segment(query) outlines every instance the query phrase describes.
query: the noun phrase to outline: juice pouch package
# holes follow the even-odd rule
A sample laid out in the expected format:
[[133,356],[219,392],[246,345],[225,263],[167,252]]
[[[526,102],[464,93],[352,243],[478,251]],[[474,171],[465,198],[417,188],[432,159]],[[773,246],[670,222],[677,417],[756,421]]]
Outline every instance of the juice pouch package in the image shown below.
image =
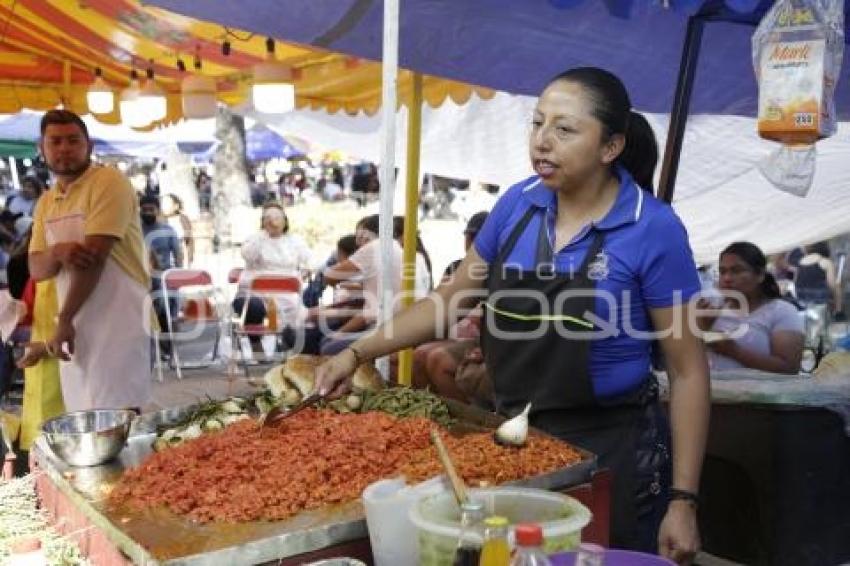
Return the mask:
[[778,0],[763,18],[752,38],[753,61],[759,86],[758,131],[760,136],[784,144],[759,164],[760,171],[778,189],[801,197],[807,194],[814,178],[816,153],[813,143],[836,132],[834,92],[842,61],[844,42],[844,0]]
[[752,39],[753,59],[759,85],[758,130],[761,137],[787,144],[811,144],[834,133],[836,128],[834,97],[835,84],[841,68],[844,40],[844,0],[778,0],[761,21]]

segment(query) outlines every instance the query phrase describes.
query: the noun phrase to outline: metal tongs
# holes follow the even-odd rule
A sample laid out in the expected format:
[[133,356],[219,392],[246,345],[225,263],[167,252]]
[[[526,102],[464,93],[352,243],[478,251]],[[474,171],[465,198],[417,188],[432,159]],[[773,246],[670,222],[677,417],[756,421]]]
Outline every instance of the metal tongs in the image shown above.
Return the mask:
[[269,426],[275,422],[288,418],[306,408],[315,405],[326,397],[316,390],[308,395],[299,402],[291,407],[286,407],[281,405],[277,405],[271,408],[268,413],[262,416],[259,421],[259,427],[262,429]]

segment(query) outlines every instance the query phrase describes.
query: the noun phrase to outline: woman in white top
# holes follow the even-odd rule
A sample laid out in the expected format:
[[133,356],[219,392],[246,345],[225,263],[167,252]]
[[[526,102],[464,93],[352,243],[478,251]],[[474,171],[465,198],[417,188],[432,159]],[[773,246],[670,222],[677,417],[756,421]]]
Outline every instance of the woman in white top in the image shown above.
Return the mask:
[[[274,201],[264,204],[262,211],[261,231],[244,242],[241,252],[247,266],[240,280],[240,287],[245,287],[254,273],[261,272],[288,272],[301,275],[307,274],[311,265],[311,253],[303,239],[296,235],[289,233],[289,223],[282,206]],[[262,324],[266,316],[265,304],[260,298],[252,297],[248,304],[245,319],[245,324]],[[238,292],[232,306],[236,312],[241,312],[245,306],[244,292]],[[261,351],[260,340],[253,337],[252,341],[255,351]],[[278,311],[282,310],[282,306],[278,300]],[[290,307],[285,306],[284,311]]]
[[726,296],[724,307],[717,315],[700,321],[700,327],[725,334],[732,338],[709,343],[709,360],[712,370],[721,370],[749,368],[776,373],[795,374],[799,371],[804,341],[803,320],[796,308],[789,302],[781,298],[780,290],[772,274],[766,272],[766,258],[758,247],[748,242],[736,242],[727,247],[720,255],[720,290],[737,293],[738,299]]

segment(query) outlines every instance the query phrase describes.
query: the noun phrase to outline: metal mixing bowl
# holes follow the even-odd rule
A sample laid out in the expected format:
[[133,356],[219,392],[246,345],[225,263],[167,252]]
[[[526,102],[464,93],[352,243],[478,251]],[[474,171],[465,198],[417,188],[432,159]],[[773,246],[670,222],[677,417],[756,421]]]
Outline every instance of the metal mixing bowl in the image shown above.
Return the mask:
[[43,424],[42,430],[48,444],[55,454],[72,466],[94,466],[102,464],[114,458],[125,445],[135,413],[129,410],[99,409],[95,410],[71,412],[49,420]]

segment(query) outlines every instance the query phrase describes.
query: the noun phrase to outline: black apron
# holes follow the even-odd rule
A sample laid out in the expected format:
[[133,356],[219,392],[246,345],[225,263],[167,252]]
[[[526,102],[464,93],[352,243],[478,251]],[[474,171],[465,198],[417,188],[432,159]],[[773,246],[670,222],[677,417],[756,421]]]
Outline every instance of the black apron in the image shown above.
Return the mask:
[[[657,382],[650,376],[638,389],[615,399],[596,399],[589,370],[591,337],[572,338],[564,332],[592,331],[586,314],[594,313],[596,282],[588,273],[599,273],[604,232],[594,229],[592,243],[579,269],[573,274],[554,272],[554,258],[546,227],[545,209],[531,207],[514,229],[489,270],[487,285],[489,291],[481,339],[485,362],[493,382],[496,410],[507,415],[515,415],[532,401],[531,425],[597,454],[599,466],[612,470],[611,546],[653,552],[657,546],[657,530],[666,508],[670,474],[669,427],[658,403]],[[504,263],[535,214],[540,217],[535,271],[523,270]]]

